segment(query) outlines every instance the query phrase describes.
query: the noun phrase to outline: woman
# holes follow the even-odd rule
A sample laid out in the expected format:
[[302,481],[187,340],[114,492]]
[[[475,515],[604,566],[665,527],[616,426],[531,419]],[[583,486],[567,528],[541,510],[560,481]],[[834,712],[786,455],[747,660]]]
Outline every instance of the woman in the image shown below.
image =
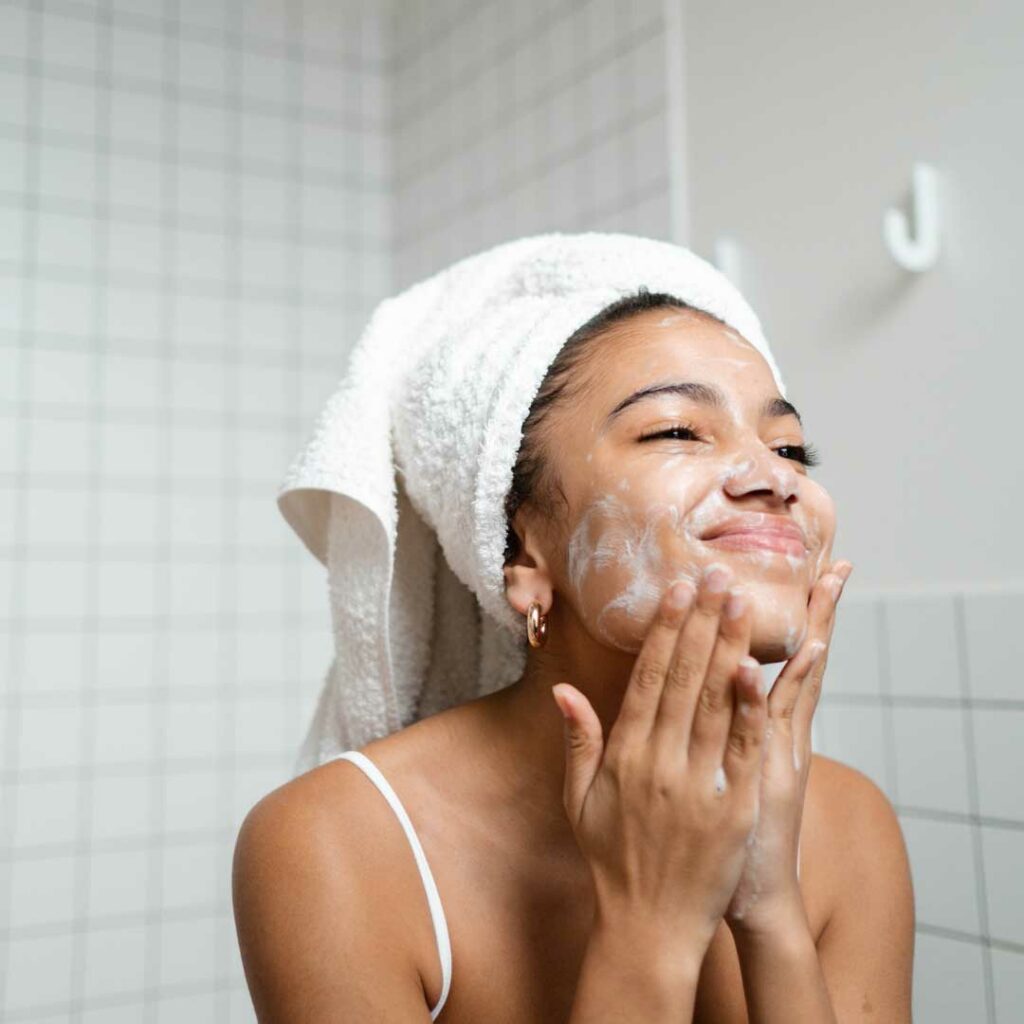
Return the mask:
[[[862,774],[810,751],[810,732],[840,592],[852,566],[830,560],[835,524],[833,501],[807,471],[815,460],[794,407],[782,396],[770,353],[714,313],[684,300],[693,263],[681,263],[673,292],[624,287],[623,257],[612,274],[620,295],[579,327],[545,366],[525,419],[507,493],[502,592],[530,641],[524,670],[512,684],[443,709],[323,762],[266,796],[250,811],[239,835],[234,868],[236,919],[248,983],[260,1021],[600,1022],[621,1020],[735,1022],[909,1021],[914,918],[909,870],[898,822],[884,794]],[[762,692],[759,664],[787,660],[769,695]],[[629,236],[609,236],[625,258]],[[431,518],[426,489],[417,505]]]

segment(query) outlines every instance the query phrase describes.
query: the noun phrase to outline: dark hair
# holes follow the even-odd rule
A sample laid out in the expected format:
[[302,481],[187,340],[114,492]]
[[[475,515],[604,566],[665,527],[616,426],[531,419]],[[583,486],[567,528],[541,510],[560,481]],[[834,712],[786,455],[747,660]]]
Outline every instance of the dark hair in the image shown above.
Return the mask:
[[574,373],[590,343],[613,325],[646,310],[665,307],[691,310],[720,319],[668,293],[652,292],[641,286],[636,293],[624,296],[605,307],[571,334],[548,369],[523,424],[523,437],[513,470],[512,483],[504,504],[507,528],[504,564],[511,562],[519,553],[520,541],[512,526],[513,517],[521,505],[529,501],[550,517],[557,494],[565,502],[565,495],[542,450],[540,426],[553,406],[558,402],[571,400],[579,395],[580,382],[573,383]]

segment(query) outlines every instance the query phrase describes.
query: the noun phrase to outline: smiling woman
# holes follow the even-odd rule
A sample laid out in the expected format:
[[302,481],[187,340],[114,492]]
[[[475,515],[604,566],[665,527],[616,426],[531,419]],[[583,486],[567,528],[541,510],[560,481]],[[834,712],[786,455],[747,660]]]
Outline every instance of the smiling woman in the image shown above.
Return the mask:
[[[724,557],[751,592],[756,610],[751,652],[764,664],[793,655],[806,631],[807,595],[830,555],[836,514],[829,494],[807,474],[817,455],[804,443],[801,419],[794,406],[779,395],[770,367],[757,349],[724,323],[670,295],[643,292],[615,302],[573,336],[553,364],[524,425],[524,438],[506,505],[510,521],[505,558],[510,561],[523,549],[511,523],[522,506],[544,530],[550,544],[567,552],[563,578],[556,587],[607,644],[635,653],[658,598],[674,578],[698,579],[708,562]],[[507,574],[536,588],[531,569]]]
[[[891,805],[867,777],[811,752],[811,728],[839,597],[852,565],[830,560],[836,522],[834,501],[808,471],[816,461],[754,316],[724,278],[684,249],[626,235],[554,235],[508,243],[403,294],[418,303],[437,284],[439,301],[391,321],[419,343],[396,410],[375,436],[371,391],[346,380],[333,411],[372,413],[354,440],[399,452],[399,516],[425,525],[399,537],[395,565],[373,567],[381,536],[340,506],[291,508],[313,551],[328,547],[332,596],[355,593],[360,579],[395,576],[397,593],[374,588],[370,611],[348,604],[335,617],[336,637],[353,618],[311,730],[318,763],[257,803],[245,820],[236,845],[233,892],[243,962],[259,1020],[521,1021],[590,1024],[616,1020],[834,1024],[837,1020],[909,1021],[913,905],[905,849]],[[411,719],[352,744],[352,723],[372,717],[376,696],[410,682],[418,700]],[[490,617],[516,627],[518,671],[495,686],[497,640],[470,627]],[[466,587],[416,589],[401,572],[422,563],[454,567],[479,604],[465,617]],[[341,463],[291,478],[297,494],[343,479]],[[374,509],[371,471],[352,454],[359,471],[345,493]],[[416,626],[415,644],[390,661],[390,624]],[[328,414],[311,451],[351,438]],[[431,714],[423,701],[432,679],[448,699]],[[786,661],[768,694],[759,665]],[[457,316],[458,298],[475,297],[474,315]],[[370,613],[383,605],[392,613],[376,627]],[[459,669],[478,689],[458,689]]]

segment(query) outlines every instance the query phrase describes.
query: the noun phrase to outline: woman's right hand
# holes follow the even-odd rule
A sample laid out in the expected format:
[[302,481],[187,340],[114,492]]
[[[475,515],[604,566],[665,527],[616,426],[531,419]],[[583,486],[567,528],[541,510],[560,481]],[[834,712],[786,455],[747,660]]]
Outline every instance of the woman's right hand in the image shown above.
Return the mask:
[[717,580],[706,571],[698,589],[687,581],[675,584],[683,603],[672,604],[673,586],[663,595],[631,673],[620,711],[604,744],[600,720],[585,696],[569,684],[559,683],[551,690],[566,719],[566,769],[563,802],[578,844],[592,871],[599,914],[608,921],[621,915],[650,924],[655,934],[679,936],[682,928],[709,946],[740,878],[756,822],[767,713],[759,663],[749,655],[752,612],[748,595],[728,589],[732,573],[719,563]]

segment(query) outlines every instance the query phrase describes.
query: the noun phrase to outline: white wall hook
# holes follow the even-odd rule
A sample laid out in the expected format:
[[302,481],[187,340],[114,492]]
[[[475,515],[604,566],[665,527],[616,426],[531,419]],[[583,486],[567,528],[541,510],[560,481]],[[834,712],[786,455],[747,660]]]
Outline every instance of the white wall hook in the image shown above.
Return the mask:
[[912,180],[912,195],[913,235],[906,214],[899,210],[891,208],[885,211],[883,222],[883,235],[890,253],[899,265],[910,271],[921,272],[933,266],[938,257],[940,245],[940,226],[938,196],[938,177],[933,167],[926,163],[918,162],[913,165]]
[[738,288],[740,284],[740,250],[738,244],[730,238],[722,237],[715,240],[712,261],[716,268]]

